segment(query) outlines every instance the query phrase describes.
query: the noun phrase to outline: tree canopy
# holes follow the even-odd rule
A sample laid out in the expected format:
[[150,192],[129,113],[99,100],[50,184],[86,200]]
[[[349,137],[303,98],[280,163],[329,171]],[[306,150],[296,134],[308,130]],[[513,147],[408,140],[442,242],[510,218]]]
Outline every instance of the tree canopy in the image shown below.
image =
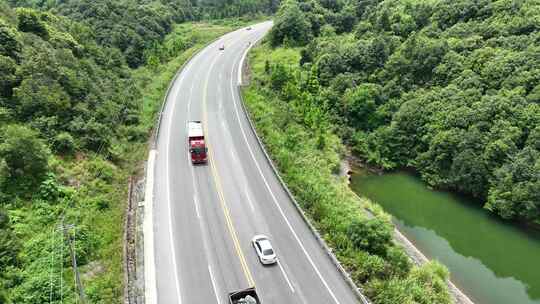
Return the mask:
[[[198,48],[251,18],[273,12],[277,7],[276,1],[235,0],[231,1],[97,0],[53,1],[29,0],[0,1],[0,303],[72,303],[77,295],[72,285],[64,284],[61,291],[60,282],[72,276],[67,255],[61,256],[59,249],[64,241],[57,227],[61,219],[75,224],[77,257],[89,301],[93,303],[120,303],[122,291],[122,258],[121,254],[122,222],[128,177],[142,158],[155,116],[154,105],[161,104],[164,88],[178,67]],[[232,16],[227,20],[188,24],[179,23]]]
[[[484,202],[485,207],[505,218],[540,223],[540,201],[537,195],[539,173],[537,169],[538,155],[537,127],[540,122],[539,86],[540,82],[540,45],[540,4],[536,1],[485,0],[481,1],[464,0],[456,1],[445,0],[423,1],[398,0],[341,1],[304,0],[283,2],[271,38],[274,45],[284,44],[283,36],[296,41],[292,45],[305,45],[300,62],[307,69],[317,71],[323,95],[335,121],[347,126],[342,138],[367,162],[388,169],[408,167],[415,168],[426,182],[435,188],[453,190],[474,196]],[[286,23],[293,19],[288,16],[299,16],[310,24],[297,27]],[[309,27],[306,32],[315,37],[308,42],[294,31]],[[335,30],[319,30],[328,26]]]

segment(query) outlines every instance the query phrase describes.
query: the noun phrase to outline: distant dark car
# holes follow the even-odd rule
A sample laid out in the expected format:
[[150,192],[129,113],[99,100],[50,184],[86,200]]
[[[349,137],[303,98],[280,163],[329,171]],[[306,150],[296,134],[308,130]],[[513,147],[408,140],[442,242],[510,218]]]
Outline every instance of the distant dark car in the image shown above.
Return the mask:
[[219,48],[219,50],[224,50],[225,48],[224,44],[223,46],[222,44]]
[[252,28],[251,27],[247,27],[247,30],[251,30]]

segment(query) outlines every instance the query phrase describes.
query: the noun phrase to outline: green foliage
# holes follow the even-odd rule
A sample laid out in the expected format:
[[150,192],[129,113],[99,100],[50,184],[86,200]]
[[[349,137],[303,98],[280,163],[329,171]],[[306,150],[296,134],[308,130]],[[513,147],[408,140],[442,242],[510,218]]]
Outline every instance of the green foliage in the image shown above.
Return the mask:
[[272,88],[277,91],[281,91],[284,87],[287,82],[292,78],[292,76],[285,66],[281,64],[276,64],[271,67],[270,72],[270,80]]
[[[283,2],[281,11],[297,6],[301,8],[302,18],[309,21],[314,38],[301,52],[301,70],[316,70],[322,101],[330,110],[332,121],[341,126],[340,136],[368,163],[387,169],[403,167],[414,168],[430,186],[474,195],[488,209],[508,219],[539,222],[536,185],[538,177],[531,174],[517,176],[511,165],[526,154],[535,155],[540,151],[534,143],[535,127],[540,123],[539,90],[540,61],[538,51],[540,3],[530,0],[516,2],[506,1],[438,0],[421,2],[404,0],[358,1],[352,10],[349,2],[312,0]],[[343,34],[339,20],[354,22],[354,34]],[[280,29],[295,24],[289,22],[273,29],[275,37],[279,37]],[[274,46],[284,45],[283,39],[272,40]],[[531,171],[537,158],[529,156]],[[302,89],[295,94],[303,95]]]
[[4,209],[0,209],[0,266],[2,269],[6,269],[11,266],[15,266],[18,261],[18,254],[20,250],[20,246],[18,237],[14,234],[10,226],[10,220],[8,215]]
[[304,45],[308,43],[311,37],[311,26],[307,18],[300,8],[297,2],[293,0],[285,0],[276,15],[274,23],[275,23],[270,34],[270,39],[275,46],[285,43],[289,45]]
[[16,125],[4,126],[0,131],[0,160],[3,165],[0,180],[2,180],[1,189],[8,192],[17,191],[27,191],[33,189],[38,186],[45,177],[49,169],[48,161],[49,153],[44,141],[38,137],[38,133],[24,126]]
[[42,18],[41,13],[30,9],[20,8],[16,10],[17,14],[18,24],[18,29],[23,32],[30,32],[35,34],[47,40],[49,37],[49,33],[47,28],[46,23],[41,20]]
[[[114,59],[114,50],[99,47],[87,34],[90,30],[84,26],[53,15],[24,8],[17,9],[18,26],[22,31],[18,32],[3,23],[1,27],[4,33],[12,32],[13,43],[18,43],[18,51],[13,51],[7,56],[0,56],[0,69],[3,73],[0,77],[0,107],[6,109],[7,119],[11,122],[26,123],[39,131],[47,141],[68,140],[71,148],[99,151],[107,150],[112,142],[111,138],[121,138],[119,124],[128,128],[138,122],[136,101],[139,91],[133,86],[126,66],[122,63],[123,59],[108,61],[101,60],[110,55]],[[39,27],[46,28],[47,36],[40,32]]]
[[14,59],[18,58],[18,56],[21,50],[21,44],[14,28],[5,23],[1,18],[0,21],[0,55],[8,56]]
[[434,304],[453,303],[448,293],[443,291],[447,289],[446,281],[448,274],[447,270],[441,265],[435,262],[432,262],[421,268],[416,268],[412,270],[410,276],[403,279],[395,277],[387,281],[375,280],[369,283],[367,287],[368,296],[373,302],[382,304],[405,303]]
[[[215,25],[207,24],[175,23],[197,18],[203,7],[183,6],[188,2],[152,1],[28,1],[11,1],[13,6],[32,7],[12,9],[0,0],[0,293],[0,303],[48,303],[52,286],[52,303],[59,303],[63,291],[63,303],[74,303],[76,294],[72,284],[64,284],[60,291],[60,278],[67,283],[73,276],[67,249],[61,257],[60,247],[67,247],[67,239],[58,228],[62,218],[66,224],[75,224],[68,234],[74,240],[77,257],[88,298],[93,303],[120,303],[122,295],[122,234],[128,176],[135,173],[147,150],[147,141],[168,85],[177,70],[192,54],[217,37],[247,22],[242,19],[214,21]],[[259,12],[260,5],[252,8],[250,12]]]
[[370,84],[362,84],[352,89],[348,89],[345,91],[343,103],[344,108],[343,112],[348,115],[348,124],[362,130],[373,130],[381,124],[381,118],[377,110],[378,105],[382,102],[380,94],[381,89],[378,85]]
[[[367,200],[356,197],[343,180],[335,177],[344,148],[334,130],[338,130],[331,114],[333,109],[327,106],[328,100],[322,97],[330,96],[318,80],[319,71],[314,67],[299,68],[299,60],[305,56],[296,48],[270,48],[268,43],[254,49],[251,60],[253,75],[252,85],[244,91],[244,99],[257,129],[286,183],[311,221],[332,248],[355,282],[366,287],[374,303],[427,303],[451,303],[445,281],[448,275],[442,266],[430,265],[421,268],[413,267],[403,250],[392,242],[393,227],[388,216]],[[359,108],[375,99],[380,99],[382,89],[376,85],[365,85],[347,92],[350,103]],[[353,85],[336,83],[333,87],[340,88],[341,94]],[[368,216],[362,208],[369,208],[375,214]]]
[[[85,33],[85,35],[92,35],[100,46],[116,48],[122,52],[129,67],[136,68],[146,63],[149,58],[147,52],[163,42],[167,34],[171,32],[175,23],[225,18],[230,18],[247,16],[253,18],[262,14],[270,14],[276,11],[279,4],[279,0],[249,0],[215,1],[211,0],[199,1],[182,0],[178,1],[155,0],[149,1],[138,0],[134,1],[84,0],[61,1],[10,0],[14,6],[23,6],[35,9],[48,10],[84,24],[92,29],[92,33]],[[18,9],[21,13],[19,19],[19,28],[23,31],[33,32],[45,38],[48,29],[35,11],[24,9]]]
[[53,144],[53,148],[55,152],[64,155],[69,155],[75,152],[76,148],[76,143],[74,138],[70,134],[66,132],[62,132],[55,136]]
[[15,74],[16,72],[16,62],[11,58],[6,56],[0,55],[0,99],[4,98],[8,98],[12,96],[13,92],[13,87],[15,87],[17,78]]
[[488,197],[487,208],[495,211],[500,214],[503,218],[524,218],[532,222],[540,223],[540,152],[532,147],[527,147],[511,158],[501,167],[495,171],[493,184],[496,185],[490,191]]
[[365,250],[371,253],[383,256],[386,256],[386,250],[389,246],[392,240],[392,230],[390,225],[382,220],[377,218],[367,220],[353,220],[349,225],[347,233],[354,247],[358,249]]
[[269,15],[277,11],[280,1],[278,0],[231,0],[227,1],[217,0],[202,0],[196,2],[197,7],[196,12],[196,17],[206,20],[229,18],[244,16],[248,16],[252,18],[257,16],[257,14],[264,14]]

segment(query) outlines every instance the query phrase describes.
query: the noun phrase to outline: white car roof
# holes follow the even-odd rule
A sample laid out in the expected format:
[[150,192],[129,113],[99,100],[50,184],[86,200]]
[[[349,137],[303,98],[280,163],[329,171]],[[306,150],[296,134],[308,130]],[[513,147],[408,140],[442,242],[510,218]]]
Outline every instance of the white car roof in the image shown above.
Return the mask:
[[266,239],[264,240],[259,241],[260,246],[263,251],[266,249],[272,249],[272,248],[271,244],[269,240]]

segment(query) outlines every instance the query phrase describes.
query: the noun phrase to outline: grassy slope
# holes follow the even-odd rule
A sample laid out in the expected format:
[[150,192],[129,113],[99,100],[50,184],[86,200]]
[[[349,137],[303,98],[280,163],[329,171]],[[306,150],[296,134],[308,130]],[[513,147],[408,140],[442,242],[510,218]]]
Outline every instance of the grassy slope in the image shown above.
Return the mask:
[[254,49],[250,56],[253,84],[244,90],[245,101],[258,131],[285,181],[308,216],[323,235],[325,239],[351,274],[356,283],[365,287],[372,301],[378,303],[449,303],[450,299],[444,280],[449,276],[445,268],[435,262],[421,268],[413,267],[403,260],[403,252],[392,244],[386,256],[380,255],[353,247],[348,239],[347,228],[352,221],[369,222],[362,208],[367,208],[373,211],[377,218],[390,225],[389,216],[377,205],[364,198],[358,199],[343,180],[335,176],[344,147],[337,135],[333,133],[334,125],[323,130],[311,128],[301,121],[306,117],[298,113],[306,110],[305,106],[298,106],[292,101],[285,102],[276,92],[269,87],[270,77],[265,68],[279,62],[293,70],[297,69],[300,56],[300,49],[284,48],[271,49],[265,44]]

